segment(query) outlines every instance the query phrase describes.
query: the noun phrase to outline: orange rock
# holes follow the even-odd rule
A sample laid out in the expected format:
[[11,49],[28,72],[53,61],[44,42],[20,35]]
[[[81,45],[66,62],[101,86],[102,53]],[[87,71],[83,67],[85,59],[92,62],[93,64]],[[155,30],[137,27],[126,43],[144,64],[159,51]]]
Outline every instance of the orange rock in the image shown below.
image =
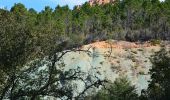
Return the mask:
[[137,48],[146,47],[153,47],[150,43],[146,42],[142,44],[132,42],[122,41],[112,41],[112,43],[109,43],[105,41],[99,41],[95,42],[84,46],[89,46],[93,48],[107,48],[105,49],[110,48],[125,49]]
[[89,3],[91,6],[97,4],[102,5],[100,4],[105,4],[116,1],[114,0],[89,0]]

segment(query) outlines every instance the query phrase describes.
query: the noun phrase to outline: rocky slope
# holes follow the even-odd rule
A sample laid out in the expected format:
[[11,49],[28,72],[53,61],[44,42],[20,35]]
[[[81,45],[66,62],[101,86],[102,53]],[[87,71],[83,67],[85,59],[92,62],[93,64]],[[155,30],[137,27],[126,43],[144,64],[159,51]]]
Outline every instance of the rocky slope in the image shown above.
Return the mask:
[[[107,41],[96,42],[88,45],[86,45],[79,49],[81,49],[90,51],[90,53],[82,52],[74,52],[68,53],[63,57],[63,61],[65,64],[64,70],[67,71],[70,69],[75,69],[80,68],[80,70],[86,73],[96,76],[100,79],[106,79],[112,82],[114,82],[115,79],[119,77],[126,77],[130,80],[133,85],[135,85],[139,93],[140,93],[141,89],[146,89],[148,85],[148,80],[150,80],[150,76],[148,73],[152,65],[150,61],[150,57],[155,53],[153,52],[159,51],[161,47],[160,45],[155,45],[155,46],[148,42],[142,43],[134,43],[122,41],[109,40]],[[77,82],[78,84],[78,91],[81,91],[83,87],[83,83],[82,85],[81,82]],[[165,44],[165,43],[166,42],[162,43]]]

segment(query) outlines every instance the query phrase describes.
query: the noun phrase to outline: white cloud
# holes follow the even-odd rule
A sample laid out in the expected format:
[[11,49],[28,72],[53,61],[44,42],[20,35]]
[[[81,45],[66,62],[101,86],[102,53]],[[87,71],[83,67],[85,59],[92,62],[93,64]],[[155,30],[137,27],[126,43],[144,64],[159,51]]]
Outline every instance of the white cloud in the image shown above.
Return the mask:
[[78,5],[82,4],[87,1],[89,0],[50,0],[56,3],[58,3],[64,5],[68,4],[69,5]]
[[0,4],[0,9],[5,9],[5,6],[1,5]]

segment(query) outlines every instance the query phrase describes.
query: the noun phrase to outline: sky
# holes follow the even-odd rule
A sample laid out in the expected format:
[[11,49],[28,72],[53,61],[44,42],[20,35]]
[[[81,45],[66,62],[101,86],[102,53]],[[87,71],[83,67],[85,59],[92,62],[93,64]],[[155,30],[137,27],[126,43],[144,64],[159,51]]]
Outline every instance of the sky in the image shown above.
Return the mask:
[[69,5],[70,8],[72,9],[75,5],[79,5],[84,3],[85,2],[89,0],[0,0],[0,8],[5,8],[9,9],[16,3],[21,3],[25,5],[26,7],[26,8],[30,9],[28,8],[33,8],[37,11],[39,11],[43,10],[45,6],[49,6],[54,9],[57,5],[62,5],[60,6]]
[[[16,3],[21,3],[25,5],[26,7],[26,8],[30,9],[28,8],[33,8],[37,11],[39,11],[43,10],[45,6],[49,6],[54,9],[57,5],[62,5],[60,6],[68,5],[70,5],[68,6],[72,9],[75,5],[80,5],[89,0],[0,0],[0,8],[5,8],[9,9]],[[159,0],[162,1],[164,0]]]

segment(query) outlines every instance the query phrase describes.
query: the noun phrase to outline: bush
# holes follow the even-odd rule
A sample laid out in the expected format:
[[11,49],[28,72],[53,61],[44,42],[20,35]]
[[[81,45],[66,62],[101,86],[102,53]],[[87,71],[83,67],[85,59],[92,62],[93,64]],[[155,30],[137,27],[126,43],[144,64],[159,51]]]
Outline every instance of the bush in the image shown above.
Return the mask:
[[151,79],[150,84],[149,82],[149,86],[145,94],[141,96],[147,98],[147,100],[170,100],[170,53],[166,48],[162,48],[161,50],[155,53],[151,59],[152,65],[152,69],[150,69]]
[[159,39],[153,39],[150,41],[152,46],[153,44],[154,46],[159,45],[161,44],[161,40]]
[[116,79],[114,83],[110,85],[108,85],[104,88],[103,88],[94,96],[92,100],[138,100],[138,95],[137,95],[135,87],[131,85],[129,81],[128,82],[127,78],[119,78],[117,79]]

